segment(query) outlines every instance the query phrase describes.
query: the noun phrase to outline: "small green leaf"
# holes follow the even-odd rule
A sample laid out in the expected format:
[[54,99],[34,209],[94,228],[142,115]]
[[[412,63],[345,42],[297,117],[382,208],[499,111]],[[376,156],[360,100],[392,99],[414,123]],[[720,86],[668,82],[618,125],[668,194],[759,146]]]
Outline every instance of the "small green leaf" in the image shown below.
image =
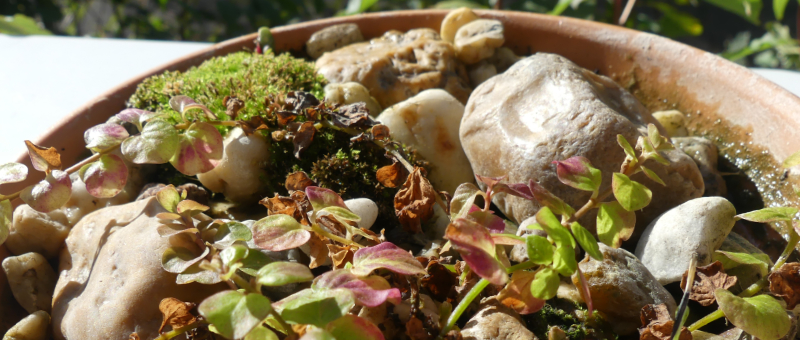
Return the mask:
[[[782,164],[784,168],[789,168],[798,165],[800,165],[800,151],[797,152],[789,156]],[[785,6],[785,3],[789,0],[779,0],[774,2],[774,4],[783,1],[785,2],[784,5]]]
[[622,242],[628,239],[632,235],[636,221],[636,213],[625,210],[618,202],[607,202],[600,205],[597,216],[596,225],[598,236],[601,242],[613,248],[618,248]]
[[740,328],[745,332],[753,336],[763,340],[778,340],[788,333],[791,326],[791,321],[787,313],[781,305],[778,300],[768,295],[759,295],[748,298],[742,298],[735,295],[729,291],[724,289],[716,289],[715,294],[720,309],[728,320],[734,325]]
[[450,203],[450,216],[451,220],[455,220],[458,217],[465,217],[477,198],[477,196],[483,196],[485,199],[485,194],[472,183],[464,183],[459,185],[454,193]]
[[218,283],[222,281],[222,280],[218,272],[204,269],[200,268],[199,263],[195,263],[181,273],[177,275],[176,282],[178,284],[186,284],[196,282],[209,285]]
[[[653,123],[648,124],[648,138],[655,151],[665,151],[674,149],[674,145],[670,141],[669,139],[661,135],[658,129]],[[687,29],[692,35],[697,35],[702,32],[702,26],[699,26],[699,33],[696,28],[689,28]]]
[[314,327],[309,327],[304,335],[300,340],[338,340],[329,332],[323,329]]
[[553,257],[553,268],[560,274],[567,277],[572,275],[577,269],[577,262],[575,256],[575,248],[565,244],[557,247]]
[[262,325],[258,325],[257,327],[252,330],[245,336],[244,340],[279,340],[279,337],[271,330]]
[[313,289],[309,288],[300,291],[274,304],[273,306],[287,322],[294,324],[310,324],[319,327],[323,327],[330,322],[335,320],[347,314],[351,308],[355,305],[355,300],[353,295],[349,290],[344,288],[330,289]]
[[653,171],[648,168],[647,168],[643,166],[640,167],[646,176],[650,179],[657,183],[661,184],[662,186],[666,186],[666,185],[660,177]]
[[371,322],[358,316],[350,314],[348,314],[328,324],[325,328],[338,340],[348,340],[352,339],[365,340],[384,340],[384,336],[379,328]]
[[170,184],[162,189],[156,194],[156,198],[163,208],[170,212],[175,213],[177,209],[177,206],[181,199],[179,194],[177,190],[174,186]]
[[560,247],[564,245],[570,246],[574,249],[576,242],[570,233],[559,221],[548,207],[544,207],[537,212],[536,219],[539,224],[547,233],[550,238],[555,242],[556,246]]
[[238,291],[229,290],[218,293],[207,298],[198,306],[198,312],[215,327],[218,333],[228,338],[243,338],[249,333],[265,319],[272,309],[268,298],[260,294],[245,294]]
[[349,210],[349,209],[337,206],[329,206],[320,210],[329,213],[333,215],[338,219],[355,222],[359,222],[361,219],[358,215]]
[[202,254],[198,255],[190,249],[183,247],[171,247],[166,249],[162,255],[162,266],[165,271],[172,273],[181,273],[192,265],[202,260],[209,252],[209,248],[205,248]]
[[280,286],[292,283],[312,281],[314,276],[308,267],[299,263],[285,262],[273,262],[259,269],[255,276],[261,285],[268,286]]
[[622,207],[629,211],[634,211],[639,210],[645,207],[650,203],[652,196],[652,192],[643,185],[635,181],[633,181],[626,175],[617,172],[613,174],[612,183],[613,194]]
[[182,200],[177,204],[176,209],[177,213],[183,216],[187,216],[191,217],[210,209],[209,207],[194,201],[190,200]]
[[545,265],[550,265],[553,261],[554,248],[552,244],[544,237],[536,235],[530,235],[526,237],[526,244],[528,256],[530,261],[536,264]]
[[7,238],[10,231],[10,228],[12,217],[13,208],[9,200],[2,200],[0,203],[0,246],[4,243]]
[[624,136],[618,133],[617,138],[618,144],[622,147],[628,159],[634,160],[634,161],[638,159],[637,157],[634,149]]
[[594,192],[599,189],[601,182],[601,171],[593,167],[587,158],[580,156],[575,156],[562,161],[555,161],[558,179],[563,183],[577,189],[587,191]]
[[548,300],[552,298],[556,295],[560,281],[558,273],[549,267],[542,267],[536,274],[530,285],[531,294],[536,298],[544,300]]
[[591,233],[577,222],[573,222],[571,225],[571,229],[577,241],[581,246],[590,256],[599,261],[603,261],[603,256],[599,249],[597,241]]
[[740,214],[735,216],[736,218],[756,222],[764,223],[782,221],[791,221],[798,212],[798,209],[793,207],[771,207]]
[[759,271],[762,277],[768,274],[771,261],[767,255],[762,253],[752,254],[717,250],[712,256],[712,261],[720,261],[724,269],[728,271],[737,267],[742,266],[755,267],[754,269]]
[[176,153],[179,147],[180,141],[177,130],[169,123],[161,119],[156,119],[147,123],[144,127],[140,135],[133,136],[129,137],[122,142],[121,150],[124,156],[133,163],[140,164],[162,164],[168,162]]
[[231,221],[221,225],[214,236],[214,245],[217,247],[227,247],[238,241],[248,241],[252,239],[252,234],[249,228],[245,225],[236,221]]
[[251,276],[256,276],[259,269],[268,264],[272,262],[272,259],[260,251],[256,249],[251,249],[248,254],[245,258],[241,260],[242,266],[238,269]]
[[253,239],[255,243],[259,248],[273,251],[281,251],[296,248],[304,244],[310,239],[311,235],[309,231],[303,229],[301,224],[289,215],[279,214],[273,214],[254,223],[253,228]]
[[247,257],[249,250],[246,246],[236,244],[222,250],[219,255],[223,263],[224,264],[229,267],[242,259]]

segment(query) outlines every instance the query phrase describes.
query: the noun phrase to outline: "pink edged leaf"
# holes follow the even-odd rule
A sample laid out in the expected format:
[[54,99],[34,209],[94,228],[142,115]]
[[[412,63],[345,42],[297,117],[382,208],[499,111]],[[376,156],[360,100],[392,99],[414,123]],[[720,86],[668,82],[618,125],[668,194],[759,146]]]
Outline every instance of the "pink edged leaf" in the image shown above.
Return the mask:
[[274,262],[269,264],[268,264],[258,270],[255,276],[259,284],[266,286],[280,286],[292,283],[312,281],[314,276],[308,267],[302,264],[289,262]]
[[454,193],[450,203],[450,213],[451,221],[458,217],[463,217],[468,213],[473,206],[477,196],[481,196],[486,197],[485,193],[473,184],[469,183],[464,183],[459,185]]
[[504,233],[506,226],[505,222],[502,218],[495,215],[490,211],[477,211],[475,212],[470,212],[466,218],[471,220],[485,227],[492,233]]
[[187,96],[183,95],[173,96],[169,101],[169,104],[172,109],[184,115],[187,110],[194,109],[199,109],[203,111],[208,119],[215,120],[217,119],[217,116],[209,109],[204,105],[200,104],[196,102],[191,98]]
[[197,233],[200,231],[196,228],[187,228],[184,224],[172,223],[165,223],[167,224],[162,224],[157,227],[156,230],[161,237],[168,237],[180,233]]
[[492,239],[495,245],[512,245],[525,244],[526,242],[524,238],[511,234],[500,233],[498,234],[491,234]]
[[539,203],[551,209],[556,214],[570,216],[576,212],[572,207],[553,194],[548,190],[533,180],[529,180],[529,186],[532,194]]
[[72,183],[68,173],[58,170],[54,170],[47,174],[44,180],[34,185],[26,187],[20,194],[20,198],[34,210],[45,213],[61,208],[69,199],[71,195]]
[[60,155],[54,147],[49,148],[36,145],[27,140],[25,142],[32,165],[37,170],[43,172],[47,172],[51,170],[57,170],[61,168],[61,162]]
[[494,187],[499,184],[504,180],[505,180],[507,176],[495,177],[488,177],[477,175],[475,175],[476,179],[480,182],[486,184],[487,188],[487,192],[494,191]]
[[200,122],[195,122],[179,137],[179,145],[176,152],[170,161],[173,166],[182,173],[186,175],[191,176],[210,171],[217,165],[223,154],[223,138],[217,129],[211,124]]
[[365,277],[361,277],[357,276],[347,269],[337,269],[326,273],[316,278],[311,288],[323,288],[328,289],[345,288],[351,291],[354,295],[356,304],[369,307],[375,307],[387,301],[393,304],[397,304],[401,302],[401,294],[398,288],[392,288],[390,284],[383,277],[376,275]]
[[347,315],[350,310],[355,304],[354,294],[347,289],[342,288],[330,289],[321,289],[307,288],[289,296],[271,305],[288,323],[297,324],[310,324],[320,327],[325,327],[328,323]]
[[521,183],[516,183],[506,184],[500,183],[492,189],[497,193],[502,193],[500,192],[530,200],[536,199],[535,198],[530,188],[527,184]]
[[160,119],[156,119],[147,123],[139,135],[129,137],[122,142],[121,150],[124,156],[130,161],[137,164],[162,164],[168,162],[175,154],[178,149],[180,142],[180,138],[177,131],[172,124]]
[[9,234],[11,225],[13,208],[9,200],[2,200],[0,203],[0,246],[4,243],[7,238]]
[[535,273],[527,271],[517,271],[512,274],[510,281],[506,287],[501,290],[497,296],[497,300],[509,307],[515,310],[519,314],[524,315],[534,313],[540,310],[544,307],[546,300],[535,298],[531,293],[531,283],[535,277]]
[[20,182],[26,179],[28,173],[28,169],[25,165],[18,163],[7,163],[0,166],[0,185],[6,183],[15,183]]
[[601,171],[593,167],[587,158],[580,156],[575,156],[562,161],[553,161],[556,166],[557,175],[560,181],[565,184],[577,189],[587,191],[597,191],[601,183]]
[[128,169],[124,162],[119,156],[111,154],[104,154],[97,161],[84,165],[79,172],[79,176],[85,184],[88,192],[93,196],[99,198],[108,198],[116,196],[123,189],[127,182],[128,176]]
[[177,206],[181,199],[180,195],[174,185],[170,184],[157,192],[156,197],[158,201],[164,209],[168,211],[173,213],[177,211]]
[[425,274],[425,270],[421,264],[407,251],[389,242],[384,242],[375,246],[362,248],[358,250],[354,253],[353,264],[351,270],[353,274],[363,277],[368,275],[373,271],[380,268],[384,268],[398,274],[411,275]]
[[327,207],[334,206],[344,208],[349,210],[340,196],[334,191],[329,189],[313,186],[307,186],[305,190],[306,195],[311,203],[314,210],[319,211]]
[[496,249],[492,237],[487,229],[473,221],[463,218],[458,218],[447,227],[445,234],[445,238],[449,240],[453,246],[461,255],[464,260],[476,274],[496,285],[502,285],[506,283],[508,279],[504,266],[496,257]]
[[116,114],[116,117],[123,121],[136,125],[139,131],[142,131],[143,124],[152,119],[157,117],[162,116],[162,114],[139,109],[133,108],[128,108]]
[[385,339],[383,334],[379,328],[368,320],[352,314],[348,314],[330,323],[326,326],[326,330],[336,339],[382,340]]
[[129,135],[126,129],[121,125],[109,123],[105,123],[103,124],[97,125],[85,131],[84,138],[86,144],[86,148],[97,152],[111,148],[121,144]]
[[306,333],[298,340],[337,340],[331,333],[323,329],[319,328],[311,327],[306,328]]
[[303,229],[301,224],[289,215],[279,214],[274,214],[255,222],[252,228],[253,232],[253,239],[255,243],[259,248],[272,251],[281,251],[296,248],[306,243],[310,239],[311,235],[309,231]]

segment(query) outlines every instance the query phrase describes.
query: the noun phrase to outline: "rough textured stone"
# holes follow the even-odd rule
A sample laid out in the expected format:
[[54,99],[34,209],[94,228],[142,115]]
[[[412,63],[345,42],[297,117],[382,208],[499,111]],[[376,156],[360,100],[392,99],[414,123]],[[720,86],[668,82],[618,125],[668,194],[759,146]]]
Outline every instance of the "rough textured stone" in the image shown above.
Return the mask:
[[[579,67],[565,58],[551,54],[539,53],[517,62],[505,72],[489,79],[478,87],[470,97],[460,128],[461,141],[474,173],[484,176],[508,176],[508,182],[527,182],[532,178],[577,209],[590,198],[591,193],[571,188],[559,182],[552,161],[566,159],[573,156],[584,156],[603,172],[601,192],[610,186],[612,173],[619,171],[625,153],[617,144],[617,134],[621,134],[633,144],[646,132],[647,124],[657,122],[637,99],[608,78]],[[703,181],[695,163],[679,149],[663,153],[672,163],[667,167],[649,160],[645,165],[656,172],[666,183],[665,188],[639,174],[632,177],[652,189],[654,199],[648,207],[637,213],[639,223],[647,223],[667,209],[703,194]],[[538,203],[500,193],[494,196],[494,202],[506,215],[517,222],[535,214],[539,207]],[[594,230],[596,210],[579,221],[590,230]]]
[[464,106],[450,94],[440,89],[433,89],[424,91],[409,99],[385,110],[377,119],[388,127],[392,138],[396,141],[414,147],[422,158],[430,163],[431,167],[428,178],[437,190],[443,190],[453,193],[459,184],[474,181],[474,177],[458,136],[459,128],[464,111]]
[[197,284],[179,285],[175,283],[176,275],[165,271],[161,268],[161,254],[169,246],[168,239],[160,237],[156,230],[160,223],[155,214],[166,211],[152,198],[123,205],[106,208],[85,216],[71,231],[60,259],[60,276],[54,293],[53,306],[53,331],[56,339],[127,339],[132,332],[137,332],[142,339],[155,338],[162,319],[158,306],[162,298],[174,297],[183,301],[199,303],[207,296],[227,287],[220,285],[213,286]]
[[371,97],[368,89],[359,83],[353,82],[347,82],[345,83],[335,83],[326,85],[324,89],[325,95],[325,100],[329,103],[346,105],[361,102],[365,103],[370,115],[375,116],[379,115],[383,111],[375,98]]
[[224,146],[223,155],[218,165],[211,171],[197,175],[198,179],[205,187],[214,192],[223,193],[228,200],[239,203],[251,203],[260,198],[256,194],[260,188],[260,178],[264,171],[263,169],[270,156],[268,140],[259,134],[247,136],[241,128],[234,128],[228,133],[223,142]]
[[40,310],[33,313],[21,320],[15,325],[4,335],[3,340],[44,340],[48,339],[48,333],[49,329],[50,317],[47,312]]
[[674,145],[682,150],[695,161],[702,175],[705,188],[703,196],[726,196],[727,190],[725,181],[718,171],[718,148],[714,143],[707,139],[700,137],[679,137],[677,138],[672,138]]
[[504,28],[502,23],[498,20],[484,19],[479,19],[470,22],[459,28],[454,40],[454,44],[457,58],[467,64],[473,64],[490,57],[494,54],[495,49],[503,45],[504,41]]
[[27,253],[22,255],[10,257],[3,260],[2,265],[3,269],[6,274],[13,294],[20,305],[30,313],[40,310],[48,312],[51,310],[51,306],[53,295],[53,291],[56,284],[57,275],[45,258],[41,255],[37,253]]
[[317,59],[325,53],[330,52],[342,47],[355,43],[360,42],[364,40],[363,36],[358,26],[350,23],[351,24],[341,24],[328,27],[314,33],[306,44],[306,50],[310,57]]
[[683,273],[688,269],[692,256],[697,256],[698,266],[703,266],[710,263],[713,254],[721,245],[732,229],[735,222],[734,217],[736,213],[734,206],[724,198],[718,197],[703,197],[688,201],[670,210],[657,218],[645,229],[637,245],[635,254],[661,284],[665,284],[680,281]]
[[479,310],[467,323],[461,331],[464,340],[526,340],[538,339],[526,326],[517,313],[512,309],[499,303],[494,297],[482,300],[480,305]]
[[[594,306],[599,311],[604,315],[614,331],[620,335],[626,335],[635,332],[641,324],[640,315],[641,308],[648,304],[666,304],[671,314],[676,310],[676,302],[669,293],[634,255],[623,249],[615,249],[600,243],[600,248],[604,258],[602,262],[588,257],[579,263],[581,271],[585,274]],[[573,275],[572,280],[575,285],[580,285],[578,277]]]
[[49,259],[56,257],[70,231],[68,220],[62,209],[53,211],[49,213],[42,213],[34,210],[26,204],[17,207],[14,211],[12,219],[13,221],[9,231],[9,235],[5,244],[11,253],[16,255],[20,255],[31,252],[39,253]]
[[471,93],[464,65],[455,58],[455,50],[451,44],[441,40],[436,32],[429,29],[416,29],[403,34],[396,31],[387,32],[383,37],[374,39],[368,42],[353,44],[322,56],[316,63],[316,70],[332,83],[357,82],[365,86],[382,107],[385,108],[409,98],[424,90],[434,88],[443,88],[464,104]]
[[359,227],[365,229],[370,229],[377,218],[379,210],[377,204],[373,201],[367,198],[357,198],[344,201],[345,205],[362,219],[358,224]]

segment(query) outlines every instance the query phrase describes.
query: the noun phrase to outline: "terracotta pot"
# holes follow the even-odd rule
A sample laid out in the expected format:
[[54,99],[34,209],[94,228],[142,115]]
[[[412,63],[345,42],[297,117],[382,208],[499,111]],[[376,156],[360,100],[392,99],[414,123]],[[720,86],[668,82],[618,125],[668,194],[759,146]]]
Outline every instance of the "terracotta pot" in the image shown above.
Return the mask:
[[[522,56],[541,51],[560,54],[582,66],[608,76],[629,89],[652,110],[675,108],[690,114],[693,130],[705,131],[720,143],[728,145],[727,152],[741,158],[747,172],[756,182],[767,201],[780,202],[794,196],[788,183],[797,182],[793,175],[786,180],[778,180],[783,172],[774,169],[775,160],[781,161],[800,148],[800,139],[794,131],[800,131],[800,98],[744,68],[714,55],[665,38],[611,25],[576,19],[529,13],[484,10],[476,12],[482,17],[500,20],[505,24],[506,45]],[[61,150],[63,164],[74,164],[87,155],[83,140],[83,132],[121,110],[139,82],[147,77],[169,70],[185,70],[212,57],[252,48],[255,33],[218,44],[145,73],[110,90],[64,118],[58,126],[36,141],[38,145],[53,146]],[[366,38],[376,37],[391,29],[403,31],[420,27],[438,28],[448,10],[421,10],[417,11],[399,11],[326,19],[272,29],[278,51],[300,50],[312,33],[324,27],[341,23],[356,23]],[[18,190],[43,177],[34,171],[27,182],[2,186],[0,192],[7,193]],[[23,154],[18,161],[30,165],[29,159]],[[756,161],[747,161],[748,157],[757,155]]]

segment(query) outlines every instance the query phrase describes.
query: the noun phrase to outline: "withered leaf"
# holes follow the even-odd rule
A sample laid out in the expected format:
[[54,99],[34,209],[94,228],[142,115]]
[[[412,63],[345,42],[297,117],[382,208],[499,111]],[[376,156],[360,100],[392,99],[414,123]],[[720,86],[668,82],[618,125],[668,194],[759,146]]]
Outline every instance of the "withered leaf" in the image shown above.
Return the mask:
[[395,196],[394,201],[395,212],[404,230],[410,233],[421,233],[421,222],[432,218],[436,193],[429,181],[422,174],[422,169],[417,167],[408,177],[402,187]]
[[435,337],[435,335],[430,333],[424,326],[423,321],[418,318],[414,315],[412,315],[409,320],[406,324],[406,335],[412,340],[433,340]]
[[280,125],[287,125],[295,120],[298,116],[299,115],[291,111],[286,111],[280,110],[282,111],[277,111],[276,114],[277,120]]
[[266,207],[268,210],[268,215],[282,214],[291,216],[299,222],[301,222],[303,219],[302,213],[298,206],[297,202],[293,199],[288,197],[284,197],[276,195],[275,197],[262,199],[259,203]]
[[787,304],[787,309],[794,309],[799,302],[800,304],[800,263],[793,262],[791,263],[786,263],[777,270],[772,272],[768,278],[770,284],[769,288],[772,293],[784,299]]
[[297,131],[294,136],[293,142],[294,146],[294,154],[297,159],[300,159],[300,154],[310,145],[313,140],[316,129],[313,122],[307,121],[302,124]]
[[352,263],[353,261],[354,252],[350,246],[339,247],[339,246],[332,244],[328,244],[329,255],[332,261],[334,268],[337,269],[343,268],[348,263]]
[[238,115],[239,111],[244,108],[245,102],[238,98],[234,96],[226,96],[223,100],[223,104],[226,108],[226,114],[234,121]]
[[444,301],[449,297],[454,297],[455,292],[454,289],[458,283],[458,279],[456,275],[436,260],[432,260],[428,262],[426,269],[426,275],[421,280],[421,285],[430,292],[433,298],[438,301]]
[[184,302],[175,298],[169,297],[161,300],[159,307],[163,317],[163,320],[158,332],[160,333],[166,325],[170,325],[174,329],[176,329],[190,324],[196,321],[196,317],[190,313],[190,310],[195,307],[195,303]]
[[285,186],[288,191],[294,191],[298,190],[303,192],[307,186],[316,186],[316,183],[310,179],[306,173],[302,171],[298,171],[288,175],[285,184]]
[[241,128],[246,135],[252,135],[255,131],[262,130],[269,130],[268,126],[261,116],[254,116],[249,120],[245,121],[241,120],[236,122],[237,126]]
[[312,210],[312,206],[306,195],[304,191],[297,190],[290,193],[290,197],[296,202],[301,218],[300,222],[305,225],[311,225],[308,214]]
[[325,239],[315,233],[311,233],[311,236],[307,244],[308,244],[310,249],[309,256],[311,260],[309,264],[309,268],[312,269],[325,265],[325,264],[329,258],[329,250],[326,245],[329,244],[329,240],[325,238]]
[[463,337],[460,331],[453,329],[455,330],[451,330],[444,336],[444,340],[463,340]]
[[[698,302],[704,306],[712,305],[716,300],[714,293],[715,289],[727,289],[735,285],[737,281],[737,277],[728,275],[724,272],[721,261],[716,261],[706,266],[698,267],[689,297],[690,299]],[[688,271],[683,274],[680,285],[683,290],[687,290],[686,289]]]
[[51,170],[60,170],[62,165],[60,155],[54,146],[49,148],[39,146],[25,139],[25,143],[34,168],[39,171],[48,172]]
[[[674,325],[674,321],[671,319],[669,311],[665,304],[654,305],[648,304],[643,307],[640,315],[642,323],[644,327],[639,329],[640,336],[640,340],[671,340],[671,336]],[[691,332],[685,327],[682,327],[680,333],[678,340],[692,340]]]
[[302,91],[294,91],[286,94],[285,105],[288,110],[297,112],[305,109],[310,107],[314,107],[320,104],[320,101],[312,94],[308,92]]
[[351,127],[358,127],[365,128],[377,124],[370,116],[364,102],[359,102],[339,107],[330,114],[334,125],[342,128]]
[[388,127],[382,124],[379,124],[372,127],[371,132],[373,136],[374,139],[381,140],[386,139],[390,137],[390,131]]
[[398,162],[394,162],[393,164],[382,167],[377,171],[376,175],[378,182],[385,186],[390,188],[394,188],[399,186],[403,184],[408,176],[408,172],[402,164]]

